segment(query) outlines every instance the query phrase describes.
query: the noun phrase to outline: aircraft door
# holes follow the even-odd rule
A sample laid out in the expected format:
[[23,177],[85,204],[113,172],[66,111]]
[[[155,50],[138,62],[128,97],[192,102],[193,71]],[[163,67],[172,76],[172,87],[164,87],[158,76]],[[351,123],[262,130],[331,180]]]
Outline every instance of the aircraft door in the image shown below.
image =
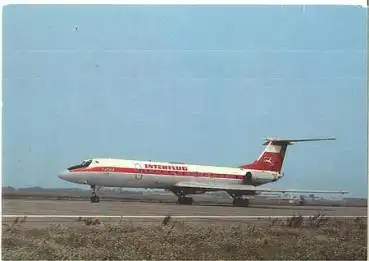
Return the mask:
[[141,165],[142,164],[136,163],[135,166],[136,172],[135,179],[138,181],[142,181],[143,179],[142,169],[143,169]]

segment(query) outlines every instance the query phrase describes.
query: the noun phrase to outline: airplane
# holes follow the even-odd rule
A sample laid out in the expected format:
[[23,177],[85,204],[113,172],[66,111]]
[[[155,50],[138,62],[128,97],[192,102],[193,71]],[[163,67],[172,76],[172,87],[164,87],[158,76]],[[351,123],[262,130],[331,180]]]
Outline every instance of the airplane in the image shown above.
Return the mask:
[[173,192],[178,198],[177,204],[189,205],[193,205],[193,199],[187,195],[199,194],[214,191],[224,191],[232,197],[234,206],[243,207],[249,206],[249,198],[264,193],[325,193],[344,194],[349,192],[343,191],[318,191],[263,188],[259,186],[275,182],[281,179],[285,175],[281,172],[287,148],[287,147],[297,142],[335,140],[335,138],[291,139],[266,138],[264,143],[265,149],[256,160],[251,163],[242,165],[237,167],[222,167],[203,165],[198,165],[173,162],[159,162],[135,160],[104,158],[96,158],[84,160],[79,164],[72,166],[61,172],[58,176],[61,179],[72,183],[89,185],[92,191],[91,202],[96,203],[100,201],[97,190],[102,187],[120,187],[133,188],[162,189]]

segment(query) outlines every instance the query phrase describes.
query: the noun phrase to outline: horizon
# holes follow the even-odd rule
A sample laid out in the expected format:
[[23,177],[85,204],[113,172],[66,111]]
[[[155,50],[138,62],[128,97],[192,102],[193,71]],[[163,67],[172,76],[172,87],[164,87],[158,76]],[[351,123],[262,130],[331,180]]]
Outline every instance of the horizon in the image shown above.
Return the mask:
[[356,197],[368,197],[367,174],[366,61],[366,9],[352,6],[207,6],[138,6],[10,5],[3,8],[3,153],[2,186],[51,187],[72,188],[76,185],[62,181],[56,176],[60,171],[87,158],[105,157],[160,161],[177,161],[195,164],[219,166],[237,166],[255,161],[264,148],[263,139],[270,136],[295,138],[333,136],[337,140],[320,143],[295,144],[288,148],[283,167],[284,176],[279,182],[262,187],[326,190],[345,190]]

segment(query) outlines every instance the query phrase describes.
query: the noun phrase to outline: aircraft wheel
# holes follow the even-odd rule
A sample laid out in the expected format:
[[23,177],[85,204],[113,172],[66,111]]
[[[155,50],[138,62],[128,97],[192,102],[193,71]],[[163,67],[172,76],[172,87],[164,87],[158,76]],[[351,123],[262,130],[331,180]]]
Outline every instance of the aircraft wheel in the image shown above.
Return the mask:
[[233,201],[233,205],[239,207],[248,207],[249,205],[249,201],[248,199],[236,198]]
[[193,201],[193,199],[189,197],[179,197],[177,201],[177,204],[190,205],[192,205]]
[[304,197],[300,197],[299,204],[300,206],[304,206],[305,205],[305,201]]
[[92,195],[90,199],[91,203],[97,203],[101,200],[100,199],[96,192],[96,187],[95,185],[91,185],[92,193]]
[[100,200],[101,199],[97,196],[93,196],[90,198],[92,204],[93,203],[98,203]]

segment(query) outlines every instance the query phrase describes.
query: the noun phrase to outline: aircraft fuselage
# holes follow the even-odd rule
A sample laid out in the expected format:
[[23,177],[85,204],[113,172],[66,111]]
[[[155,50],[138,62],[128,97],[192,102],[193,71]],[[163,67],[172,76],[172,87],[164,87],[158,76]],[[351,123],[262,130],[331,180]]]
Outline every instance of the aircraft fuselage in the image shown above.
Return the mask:
[[[145,188],[158,189],[168,189],[178,183],[183,181],[198,182],[212,182],[220,184],[236,184],[240,185],[244,184],[257,186],[276,181],[280,176],[278,173],[272,172],[234,168],[194,165],[164,162],[157,162],[137,161],[118,159],[92,159],[87,166],[75,166],[65,171],[59,175],[60,178],[73,183],[95,185],[110,187]],[[248,180],[245,179],[247,173],[251,173],[252,178]]]

